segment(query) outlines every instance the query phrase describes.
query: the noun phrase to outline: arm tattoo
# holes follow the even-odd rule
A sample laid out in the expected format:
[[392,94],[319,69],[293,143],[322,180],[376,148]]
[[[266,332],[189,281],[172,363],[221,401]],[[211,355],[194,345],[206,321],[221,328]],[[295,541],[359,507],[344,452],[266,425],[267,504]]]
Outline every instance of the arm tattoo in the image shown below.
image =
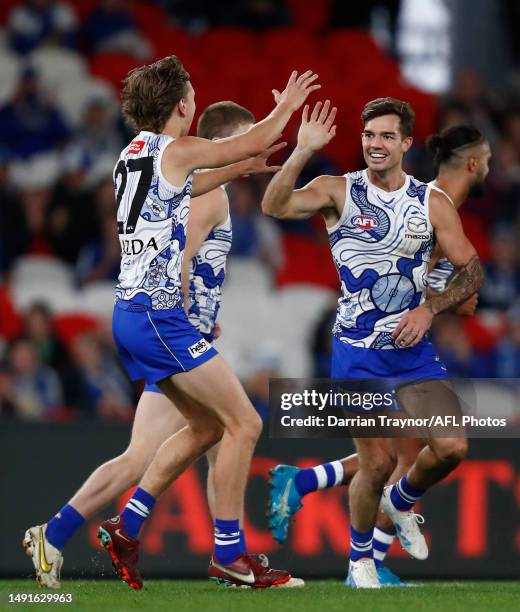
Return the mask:
[[434,315],[452,307],[460,304],[477,291],[484,281],[484,273],[478,256],[474,255],[467,264],[460,268],[455,274],[444,291],[428,298],[423,304]]

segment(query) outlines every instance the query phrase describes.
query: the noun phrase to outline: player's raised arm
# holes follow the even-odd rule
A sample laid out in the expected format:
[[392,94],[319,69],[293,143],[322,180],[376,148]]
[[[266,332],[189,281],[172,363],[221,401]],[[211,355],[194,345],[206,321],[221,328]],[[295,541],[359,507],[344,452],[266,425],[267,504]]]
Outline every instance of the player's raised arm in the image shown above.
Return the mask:
[[417,345],[431,325],[433,316],[464,302],[478,290],[484,281],[484,273],[475,249],[465,234],[457,211],[443,194],[432,191],[429,203],[430,219],[435,231],[436,238],[441,250],[450,262],[457,268],[457,272],[452,278],[445,290],[429,297],[423,304],[405,314],[394,331],[392,335],[398,345],[402,347]]
[[215,168],[225,166],[259,154],[267,148],[280,137],[292,114],[302,106],[309,94],[321,87],[316,81],[318,75],[309,70],[299,76],[294,70],[285,89],[280,96],[279,102],[270,114],[264,119],[256,124],[246,133],[214,141],[210,141],[194,137],[184,136],[171,143],[165,153],[166,158],[163,163],[170,163],[174,166],[189,173],[193,170],[199,168]]
[[196,197],[209,192],[224,184],[242,176],[246,175],[266,173],[274,173],[280,170],[282,166],[272,165],[268,165],[269,157],[287,146],[287,142],[282,142],[270,147],[257,156],[220,168],[202,171],[194,173],[192,185],[192,197]]
[[334,187],[337,177],[330,177],[324,176],[316,178],[301,189],[295,189],[296,180],[304,167],[314,153],[324,147],[334,137],[336,130],[334,123],[337,108],[330,109],[330,101],[327,100],[323,106],[321,102],[317,102],[309,119],[309,106],[304,107],[302,119],[298,135],[297,146],[278,174],[271,181],[266,190],[262,203],[262,209],[264,213],[277,218],[306,218],[321,210],[329,208],[336,208],[337,204]]

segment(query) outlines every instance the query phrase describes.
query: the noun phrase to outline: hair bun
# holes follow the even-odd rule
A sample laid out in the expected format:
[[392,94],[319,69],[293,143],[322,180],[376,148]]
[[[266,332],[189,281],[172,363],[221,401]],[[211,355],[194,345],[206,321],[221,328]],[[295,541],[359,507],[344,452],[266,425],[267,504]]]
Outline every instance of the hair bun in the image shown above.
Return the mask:
[[439,134],[433,134],[428,138],[426,142],[426,146],[429,152],[433,155],[438,154],[445,146],[445,142],[443,137]]

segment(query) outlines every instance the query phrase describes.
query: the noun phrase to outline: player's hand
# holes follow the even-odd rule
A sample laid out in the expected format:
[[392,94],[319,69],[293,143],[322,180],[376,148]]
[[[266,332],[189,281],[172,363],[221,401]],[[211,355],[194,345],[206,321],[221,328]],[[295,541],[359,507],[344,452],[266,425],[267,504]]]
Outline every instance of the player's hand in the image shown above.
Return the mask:
[[433,318],[433,314],[426,306],[422,305],[410,311],[405,314],[392,334],[392,337],[399,348],[412,347],[420,342],[432,324]]
[[459,305],[454,311],[456,315],[461,316],[471,316],[475,314],[476,309],[478,302],[478,293],[474,293],[473,295],[469,297],[466,301]]
[[275,173],[281,170],[282,166],[276,165],[268,165],[269,157],[287,146],[287,142],[282,142],[272,146],[265,150],[260,154],[247,160],[245,175],[267,173]]
[[320,150],[330,142],[336,133],[336,125],[333,126],[337,111],[337,107],[330,108],[330,101],[327,99],[324,105],[321,101],[316,103],[309,120],[309,105],[305,105],[302,116],[302,121],[299,129],[297,143],[298,147],[308,150],[315,151]]
[[281,93],[277,90],[272,90],[275,101],[277,105],[282,104],[287,104],[293,113],[302,106],[309,94],[316,90],[321,88],[321,85],[314,83],[319,76],[309,69],[298,77],[297,71],[293,71],[289,79],[286,87]]
[[213,337],[214,340],[216,340],[221,337],[222,333],[222,329],[218,321],[216,322],[215,323]]

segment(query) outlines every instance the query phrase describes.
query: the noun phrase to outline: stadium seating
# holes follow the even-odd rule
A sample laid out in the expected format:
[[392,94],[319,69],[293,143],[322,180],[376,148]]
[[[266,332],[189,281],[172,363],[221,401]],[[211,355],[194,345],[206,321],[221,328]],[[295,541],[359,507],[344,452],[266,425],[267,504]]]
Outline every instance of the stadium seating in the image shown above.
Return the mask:
[[79,54],[70,50],[57,47],[44,46],[32,53],[29,59],[30,63],[35,66],[41,79],[49,91],[53,92],[73,82],[77,82],[83,79],[87,78],[88,68],[87,64],[84,58]]

